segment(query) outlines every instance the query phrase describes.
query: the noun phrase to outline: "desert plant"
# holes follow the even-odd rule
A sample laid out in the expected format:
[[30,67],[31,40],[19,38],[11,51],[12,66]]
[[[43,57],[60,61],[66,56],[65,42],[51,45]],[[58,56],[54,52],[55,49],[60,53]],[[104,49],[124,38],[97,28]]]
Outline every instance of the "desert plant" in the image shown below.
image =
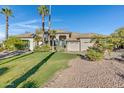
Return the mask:
[[111,40],[114,45],[114,49],[124,48],[124,28],[120,28],[118,29],[113,33],[111,35],[112,39],[111,37]]
[[93,48],[89,48],[87,51],[86,55],[89,60],[91,61],[95,61],[103,59],[104,55],[104,53],[99,51],[98,50]]

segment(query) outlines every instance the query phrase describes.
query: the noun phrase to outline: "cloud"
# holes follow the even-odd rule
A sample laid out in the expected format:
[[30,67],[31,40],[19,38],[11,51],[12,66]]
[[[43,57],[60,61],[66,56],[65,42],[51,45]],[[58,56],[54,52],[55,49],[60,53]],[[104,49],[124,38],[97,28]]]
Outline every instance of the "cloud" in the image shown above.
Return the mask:
[[[9,24],[9,35],[13,35],[20,34],[27,32],[34,32],[36,28],[40,28],[41,26],[41,19],[32,19],[34,20],[29,20],[21,22],[13,23]],[[5,24],[0,24],[0,39],[3,39],[5,36]],[[56,22],[60,22],[63,20],[59,19],[53,19],[52,23]],[[48,25],[46,22],[46,30],[48,27],[47,25]],[[46,21],[47,23],[47,20]]]
[[11,25],[10,28],[13,28],[17,30],[17,29],[21,29],[19,30],[24,29],[30,29],[28,30],[33,29],[39,28],[38,27],[38,25],[35,25],[40,21],[38,20],[28,20],[30,21],[26,21],[17,23]]
[[[31,31],[31,32],[37,28],[40,27],[36,24],[40,21],[38,20],[30,20],[28,21],[21,22],[15,23],[13,23],[9,25],[9,33],[17,34],[20,33],[24,33],[26,31]],[[3,25],[0,25],[0,29],[1,27],[0,32],[5,32],[5,24],[1,24]]]
[[35,20],[30,20],[26,21],[13,24],[14,25],[18,25],[23,24],[28,25],[33,24],[38,22],[40,20],[33,19]]

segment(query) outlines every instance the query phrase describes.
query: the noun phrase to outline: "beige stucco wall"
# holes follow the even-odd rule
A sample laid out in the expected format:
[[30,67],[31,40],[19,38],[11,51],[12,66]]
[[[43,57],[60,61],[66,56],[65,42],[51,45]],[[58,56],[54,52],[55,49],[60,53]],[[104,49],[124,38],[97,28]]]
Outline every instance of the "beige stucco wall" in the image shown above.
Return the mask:
[[67,44],[67,51],[80,51],[80,42],[76,41],[68,41]]
[[81,44],[80,42],[81,47],[81,51],[84,51],[88,49],[88,47],[93,46],[93,43],[89,42],[92,40],[90,39],[80,39]]

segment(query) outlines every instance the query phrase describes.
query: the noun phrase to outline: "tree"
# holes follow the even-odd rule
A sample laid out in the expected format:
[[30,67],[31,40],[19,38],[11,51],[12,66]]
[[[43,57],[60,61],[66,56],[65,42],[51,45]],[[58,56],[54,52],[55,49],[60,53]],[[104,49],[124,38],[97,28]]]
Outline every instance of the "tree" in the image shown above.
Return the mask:
[[12,10],[7,8],[2,8],[1,12],[0,13],[4,15],[5,15],[6,19],[6,39],[8,39],[8,38],[9,34],[8,36],[9,24],[9,17],[12,16],[13,16]]
[[26,44],[28,43],[16,37],[12,36],[10,37],[6,40],[4,42],[5,49],[10,50],[22,50],[26,49]]
[[38,47],[40,41],[42,41],[42,39],[40,35],[42,34],[42,30],[41,32],[40,29],[36,29],[35,34],[35,38],[34,39],[36,42]]
[[124,28],[120,28],[118,29],[113,33],[111,35],[111,41],[114,45],[114,47],[115,49],[124,48]]
[[49,13],[48,26],[48,42],[50,46],[50,32],[49,34],[51,27],[51,4],[49,7]]
[[43,37],[43,42],[44,44],[44,39],[45,27],[45,16],[47,16],[49,12],[48,8],[46,7],[48,6],[42,5],[38,7],[38,11],[39,13],[42,17],[42,25]]
[[107,57],[109,55],[110,57],[110,54],[113,49],[113,43],[111,41],[109,36],[103,36],[97,35],[99,36],[94,36],[94,38],[90,41],[94,43],[93,47],[90,47],[87,55],[93,57],[91,58],[95,58],[96,60],[97,55],[96,57],[97,52],[99,55],[98,56],[98,60],[100,58],[101,59],[104,54],[105,57],[107,52]]
[[52,42],[52,49],[54,52],[55,47],[54,46],[55,41],[54,40],[56,36],[56,30],[51,30],[49,31],[50,39]]
[[98,49],[99,51],[104,53],[107,49],[107,51],[112,51],[113,47],[113,43],[109,40],[110,37],[99,36],[95,36],[93,40],[94,44],[94,47]]

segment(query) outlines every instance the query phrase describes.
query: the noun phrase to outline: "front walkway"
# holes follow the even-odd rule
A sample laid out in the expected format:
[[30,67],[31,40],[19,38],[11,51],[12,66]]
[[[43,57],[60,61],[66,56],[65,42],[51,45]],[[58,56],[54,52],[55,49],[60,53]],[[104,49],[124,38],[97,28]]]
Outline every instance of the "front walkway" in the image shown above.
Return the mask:
[[71,61],[69,65],[70,67],[66,69],[63,71],[58,72],[54,77],[54,78],[49,81],[48,82],[44,87],[46,87],[51,88],[49,87],[56,88],[78,88],[82,87],[84,88],[91,87],[89,88],[99,87],[103,88],[104,87],[108,88],[109,87],[124,87],[124,64],[117,62],[109,60],[105,60],[102,62],[89,62],[85,60],[78,58],[76,59]]

